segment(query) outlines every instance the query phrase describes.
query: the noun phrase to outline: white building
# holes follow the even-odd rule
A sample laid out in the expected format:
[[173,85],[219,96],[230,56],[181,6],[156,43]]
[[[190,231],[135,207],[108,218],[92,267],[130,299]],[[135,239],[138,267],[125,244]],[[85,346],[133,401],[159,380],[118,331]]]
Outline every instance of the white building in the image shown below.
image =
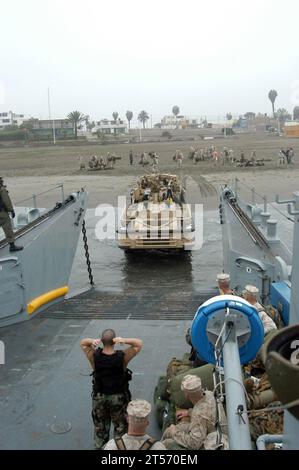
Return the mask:
[[121,134],[126,134],[128,131],[126,122],[123,121],[118,119],[117,121],[112,121],[105,119],[102,120],[95,123],[96,124],[94,128],[92,130],[92,134],[95,134],[99,132],[103,134],[114,134],[112,135]]
[[12,112],[12,111],[9,111],[5,112],[0,112],[0,130],[5,130],[6,127],[11,126],[20,126],[26,118],[24,114],[18,114]]
[[194,128],[198,127],[198,123],[199,124],[197,119],[192,119],[188,118],[185,116],[180,115],[178,116],[171,115],[167,116],[164,116],[161,120],[161,128],[164,129],[175,129],[180,128],[178,129],[187,128],[194,127]]

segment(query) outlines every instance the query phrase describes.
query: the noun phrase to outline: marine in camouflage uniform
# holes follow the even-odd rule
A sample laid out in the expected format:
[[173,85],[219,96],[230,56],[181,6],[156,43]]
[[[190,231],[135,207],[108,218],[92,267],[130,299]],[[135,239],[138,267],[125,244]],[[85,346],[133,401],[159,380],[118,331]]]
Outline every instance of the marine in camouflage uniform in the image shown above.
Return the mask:
[[268,334],[271,330],[276,330],[277,328],[276,324],[275,323],[272,319],[265,311],[261,304],[257,301],[257,297],[259,293],[259,289],[257,287],[250,285],[246,285],[244,293],[244,297],[249,303],[255,307],[263,324],[264,328],[264,335]]
[[231,289],[230,284],[230,275],[226,273],[220,273],[218,274],[217,275],[217,280],[219,292],[220,295],[234,295],[234,291]]
[[[94,372],[93,390],[92,397],[92,415],[94,426],[94,431],[95,449],[102,449],[109,439],[111,421],[114,426],[114,434],[115,438],[119,437],[127,432],[126,408],[130,400],[130,396],[126,374],[128,363],[138,354],[142,347],[142,341],[134,338],[126,338],[116,337],[115,332],[110,329],[103,331],[101,340],[97,339],[86,338],[81,341],[81,347],[88,359]],[[123,351],[115,351],[114,346],[118,344],[127,344],[131,346]],[[99,348],[101,341],[105,347],[103,349]]]
[[150,437],[146,432],[147,428],[149,425],[149,416],[151,411],[151,407],[150,403],[144,400],[132,400],[127,407],[128,421],[128,432],[119,439],[113,439],[108,442],[105,447],[105,450],[166,450],[165,446],[160,442]]
[[[177,414],[177,419],[190,418],[190,422],[180,422],[176,425],[172,425],[167,428],[163,435],[162,442],[168,450],[180,450],[184,449],[193,450],[197,450],[204,449],[205,441],[209,434],[215,432],[216,418],[216,402],[213,393],[209,391],[203,391],[200,378],[190,374],[185,376],[182,382],[182,389],[185,395],[194,405],[190,410],[180,410]],[[225,413],[221,403],[219,404],[220,416],[220,421],[224,435],[227,430],[227,426]]]
[[0,226],[3,230],[7,241],[10,245],[10,252],[19,251],[24,248],[20,246],[16,246],[14,242],[15,239],[12,222],[9,213],[11,213],[13,218],[15,217],[15,213],[9,194],[3,181],[2,177],[0,177]]

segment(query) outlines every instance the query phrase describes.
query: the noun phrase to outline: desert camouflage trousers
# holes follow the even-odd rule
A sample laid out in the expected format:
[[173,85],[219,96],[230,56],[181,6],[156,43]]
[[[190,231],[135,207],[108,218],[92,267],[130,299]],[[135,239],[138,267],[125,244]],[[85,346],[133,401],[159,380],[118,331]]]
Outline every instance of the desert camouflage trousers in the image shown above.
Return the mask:
[[179,445],[175,440],[171,438],[166,438],[168,439],[164,439],[162,442],[165,446],[167,450],[186,450],[186,448],[182,446]]
[[95,448],[99,449],[103,448],[109,439],[111,423],[112,422],[114,426],[114,438],[120,437],[127,432],[126,410],[128,403],[128,399],[125,393],[109,395],[98,394],[93,396],[92,405],[92,415],[94,426],[94,432]]

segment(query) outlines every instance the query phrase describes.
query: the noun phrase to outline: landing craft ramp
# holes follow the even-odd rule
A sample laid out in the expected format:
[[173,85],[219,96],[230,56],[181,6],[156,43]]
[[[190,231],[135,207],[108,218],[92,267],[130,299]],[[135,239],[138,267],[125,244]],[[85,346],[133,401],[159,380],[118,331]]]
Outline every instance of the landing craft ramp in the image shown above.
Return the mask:
[[[83,191],[78,191],[56,204],[54,208],[41,214],[38,209],[34,209],[27,213],[20,213],[17,218],[25,223],[15,231],[17,243],[23,246],[23,250],[16,253],[10,253],[6,239],[0,240],[0,327],[31,319],[32,315],[41,312],[43,308],[55,301],[63,299],[65,294],[68,290],[68,283],[78,242],[85,214],[87,194]],[[31,221],[29,217],[34,210],[36,217]]]
[[[155,300],[156,292],[150,297],[137,296],[136,301],[128,296],[105,294],[95,291],[90,296],[86,294],[77,296],[49,309],[30,321],[1,329],[1,338],[5,345],[6,363],[1,369],[0,400],[1,425],[0,434],[0,449],[93,449],[93,427],[91,417],[91,381],[89,365],[80,348],[80,340],[84,337],[95,337],[106,328],[113,328],[124,337],[140,337],[144,342],[143,351],[132,361],[133,379],[131,386],[132,396],[152,402],[154,388],[159,376],[164,374],[169,360],[173,357],[181,357],[188,349],[185,342],[185,333],[200,301],[189,297],[177,302],[168,302],[166,297]],[[150,433],[157,438],[161,437],[153,413],[151,421]]]
[[246,204],[239,198],[236,188],[234,192],[231,188],[224,187],[221,195],[220,216],[222,231],[224,270],[230,273],[233,288],[240,293],[246,284],[251,284],[257,286],[261,293],[261,299],[263,303],[268,304],[270,300],[270,288],[272,282],[286,281],[290,280],[292,261],[292,253],[280,239],[277,230],[278,222],[267,209],[268,205],[265,200],[263,208],[254,202]]
[[[216,285],[215,274],[220,268],[221,239],[217,214],[207,212],[205,226],[206,235],[204,249],[180,256],[155,257],[147,255],[128,257],[119,249],[115,241],[95,239],[94,229],[97,219],[93,210],[88,210],[85,219],[94,277],[97,289],[76,295],[41,312],[30,321],[0,328],[0,337],[5,345],[6,364],[1,366],[0,399],[0,449],[93,449],[93,428],[91,416],[91,382],[89,365],[80,348],[80,340],[85,337],[95,337],[106,328],[113,328],[124,337],[140,337],[144,342],[144,349],[132,362],[133,378],[131,385],[132,395],[136,398],[143,398],[152,402],[154,389],[159,376],[164,374],[171,357],[180,357],[189,349],[185,341],[185,334],[200,303],[214,294]],[[73,267],[70,285],[72,291],[86,287],[88,282],[83,241],[81,237]],[[158,439],[160,434],[153,412],[150,433]]]
[[100,320],[160,320],[164,321],[187,320],[192,320],[195,312],[199,305],[216,294],[216,291],[197,293],[193,293],[189,291],[180,291],[179,296],[173,292],[166,292],[163,288],[159,290],[155,287],[155,291],[151,295],[147,290],[143,291],[116,293],[93,290],[83,293],[67,299],[62,302],[47,309],[43,314],[43,318],[83,320],[95,319]]

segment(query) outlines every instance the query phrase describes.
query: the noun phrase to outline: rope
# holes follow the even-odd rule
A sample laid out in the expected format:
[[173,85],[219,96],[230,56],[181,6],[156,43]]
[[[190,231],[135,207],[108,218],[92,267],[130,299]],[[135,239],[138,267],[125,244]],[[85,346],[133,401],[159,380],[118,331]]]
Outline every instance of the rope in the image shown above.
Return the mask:
[[241,382],[235,379],[231,378],[224,379],[226,380],[221,381],[215,386],[213,391],[215,391],[220,385],[225,384],[228,380],[233,381],[239,384],[243,389],[247,400],[249,403],[249,397],[246,389],[244,384]]
[[272,406],[270,406],[266,408],[254,410],[245,411],[243,412],[248,414],[248,415],[266,412],[277,411],[283,411],[299,406],[299,399],[297,399],[285,405],[281,405],[270,407]]
[[[61,188],[61,186],[59,185],[52,188],[50,189],[39,193],[34,195],[36,197],[40,196],[53,191],[56,189]],[[33,199],[33,196],[32,196],[20,201],[17,201],[15,204],[16,206],[21,204],[25,202]]]

